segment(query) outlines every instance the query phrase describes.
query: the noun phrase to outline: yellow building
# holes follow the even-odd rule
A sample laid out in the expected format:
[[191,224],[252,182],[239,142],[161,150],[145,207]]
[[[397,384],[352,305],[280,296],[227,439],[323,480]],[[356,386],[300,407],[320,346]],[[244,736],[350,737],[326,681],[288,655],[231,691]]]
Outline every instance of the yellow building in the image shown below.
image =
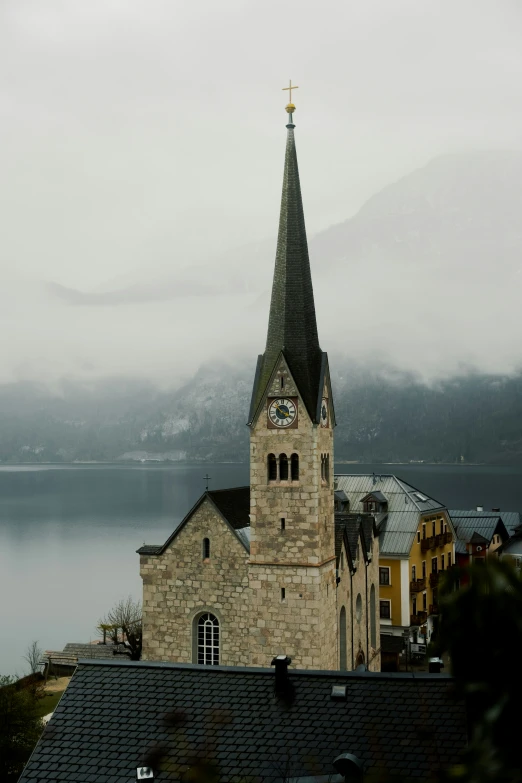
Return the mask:
[[440,574],[455,563],[455,530],[447,508],[437,501],[394,475],[360,474],[335,476],[336,501],[338,509],[358,513],[374,514],[379,534],[379,611],[382,649],[386,650],[386,635],[409,637],[413,651],[425,652],[423,646],[430,641],[437,627],[438,617],[438,589]]

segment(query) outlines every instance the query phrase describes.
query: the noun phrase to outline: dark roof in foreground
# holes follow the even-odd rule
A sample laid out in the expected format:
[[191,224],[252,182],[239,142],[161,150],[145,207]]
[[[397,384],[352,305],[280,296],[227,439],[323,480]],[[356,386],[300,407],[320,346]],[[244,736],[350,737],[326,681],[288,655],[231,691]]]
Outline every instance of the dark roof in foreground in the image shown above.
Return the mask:
[[[426,780],[433,771],[456,762],[466,742],[466,717],[463,703],[454,697],[454,681],[446,675],[321,672],[289,670],[289,678],[294,695],[291,707],[274,696],[275,676],[273,669],[210,667],[182,664],[85,660],[81,662],[44,732],[20,780],[93,783],[122,783],[135,781],[137,768],[148,763],[156,768],[155,780],[181,780],[180,775],[203,754],[218,766],[220,783],[264,781],[274,782],[291,777],[334,774],[333,761],[340,753],[352,753],[362,760],[367,770],[383,768],[402,777]],[[346,699],[331,699],[333,686],[346,686]]]

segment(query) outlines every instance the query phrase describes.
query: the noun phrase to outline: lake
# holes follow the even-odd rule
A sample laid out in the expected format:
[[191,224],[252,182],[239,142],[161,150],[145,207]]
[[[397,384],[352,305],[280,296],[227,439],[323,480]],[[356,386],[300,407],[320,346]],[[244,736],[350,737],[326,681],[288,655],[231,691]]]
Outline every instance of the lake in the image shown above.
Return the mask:
[[[144,543],[162,543],[204,490],[206,472],[211,476],[210,489],[248,484],[248,466],[244,464],[219,464],[189,465],[170,464],[105,465],[32,465],[0,467],[0,627],[2,631],[0,650],[0,674],[26,673],[27,666],[22,656],[30,642],[37,639],[42,649],[62,649],[66,642],[86,642],[97,638],[96,627],[101,617],[119,598],[142,597],[138,555],[134,552]],[[508,510],[522,510],[522,467],[409,465],[338,465],[338,473],[394,473],[452,508],[498,507]]]

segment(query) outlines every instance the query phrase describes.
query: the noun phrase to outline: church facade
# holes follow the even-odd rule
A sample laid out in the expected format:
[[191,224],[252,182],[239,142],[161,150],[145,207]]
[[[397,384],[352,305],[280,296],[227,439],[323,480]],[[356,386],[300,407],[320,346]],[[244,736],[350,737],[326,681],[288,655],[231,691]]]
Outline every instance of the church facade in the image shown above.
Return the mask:
[[289,103],[284,176],[277,249],[265,353],[258,358],[248,422],[250,430],[250,487],[205,492],[163,546],[144,546],[138,550],[143,587],[143,659],[150,660],[268,667],[278,653],[290,656],[294,667],[313,669],[353,669],[362,662],[372,670],[380,670],[379,632],[375,614],[378,600],[378,541],[373,519],[335,514],[333,476],[335,413],[327,357],[319,344],[294,134],[293,105]]

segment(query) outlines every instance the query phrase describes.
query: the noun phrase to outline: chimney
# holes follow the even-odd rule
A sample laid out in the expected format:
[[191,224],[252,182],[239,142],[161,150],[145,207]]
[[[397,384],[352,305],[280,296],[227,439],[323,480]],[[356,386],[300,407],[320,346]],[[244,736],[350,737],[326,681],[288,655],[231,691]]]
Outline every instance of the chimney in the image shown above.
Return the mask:
[[334,760],[333,765],[337,773],[343,777],[345,781],[355,781],[362,780],[364,773],[364,767],[359,758],[352,754],[346,753],[340,755]]
[[497,509],[496,507],[491,509],[493,513],[494,512],[500,512],[500,508],[498,507]]
[[476,507],[476,511],[481,512],[484,510],[483,506],[481,505],[477,505]]
[[272,659],[271,665],[275,665],[275,685],[274,690],[277,701],[286,708],[290,708],[295,700],[295,691],[294,686],[288,675],[288,667],[292,659],[285,655],[278,655]]
[[292,659],[285,655],[279,655],[274,657],[271,663],[272,666],[275,666],[275,672],[276,684],[275,686],[276,692],[280,692],[286,689],[288,681],[288,667]]

